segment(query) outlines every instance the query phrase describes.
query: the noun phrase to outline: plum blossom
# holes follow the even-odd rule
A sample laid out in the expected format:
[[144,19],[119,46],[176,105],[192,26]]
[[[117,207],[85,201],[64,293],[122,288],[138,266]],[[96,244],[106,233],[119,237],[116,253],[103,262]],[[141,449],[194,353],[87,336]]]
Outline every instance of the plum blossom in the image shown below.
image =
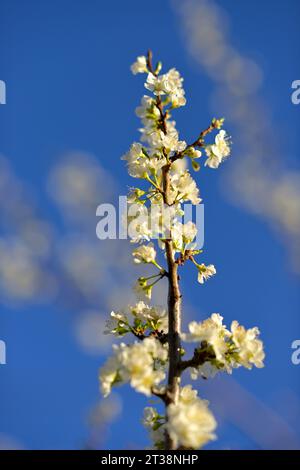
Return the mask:
[[211,277],[216,274],[216,270],[214,265],[211,264],[207,266],[203,265],[205,264],[202,264],[198,265],[198,281],[201,285]]
[[223,317],[217,313],[213,313],[210,318],[207,319],[202,322],[198,322],[194,321],[188,325],[189,333],[185,335],[185,340],[189,342],[198,342],[200,346],[203,341],[210,345],[213,349],[217,360],[221,361],[225,361],[225,354],[227,350],[227,347],[225,339],[228,334],[226,327],[222,322],[223,321]]
[[156,251],[153,243],[149,243],[148,245],[141,245],[134,250],[132,254],[134,258],[134,263],[138,264],[143,263],[153,263],[155,260],[156,255]]
[[195,181],[187,170],[180,174],[175,174],[172,178],[172,191],[174,195],[175,201],[177,197],[177,199],[183,201],[190,200],[195,206],[201,202],[201,198],[199,198],[199,190],[197,186]]
[[205,166],[209,166],[211,168],[216,169],[224,159],[230,155],[230,146],[229,139],[224,130],[220,130],[220,131],[215,138],[215,143],[212,145],[208,145],[205,149],[206,153],[208,157],[205,163]]
[[151,392],[153,386],[159,384],[165,377],[164,364],[167,359],[167,349],[157,340],[153,337],[149,337],[142,342],[137,342],[131,345],[126,345],[122,343],[119,345],[114,345],[114,355],[110,357],[101,369],[99,374],[102,393],[106,396],[110,393],[112,386],[118,383],[130,382],[131,386],[145,395],[150,396]]
[[196,236],[197,232],[197,228],[195,224],[191,221],[190,221],[185,224],[183,224],[177,220],[176,220],[173,225],[171,232],[172,236],[173,247],[175,251],[181,252],[190,247],[190,245],[194,240]]
[[189,449],[198,449],[202,447],[210,441],[216,439],[215,433],[216,425],[215,419],[208,407],[208,402],[197,397],[197,392],[189,388],[184,391],[185,387],[181,390],[178,404],[170,404],[167,411],[168,419],[166,427],[170,435],[176,442],[178,446],[182,446]]
[[249,369],[254,365],[258,368],[262,368],[264,365],[263,360],[264,362],[265,355],[262,341],[257,338],[260,332],[258,328],[256,327],[246,330],[243,326],[239,325],[237,321],[233,321],[231,325],[232,340],[237,349],[236,353],[238,356],[237,360],[239,364]]
[[103,333],[106,334],[114,334],[117,336],[121,335],[120,334],[120,328],[123,332],[123,334],[127,331],[126,329],[127,323],[128,325],[128,320],[125,314],[121,312],[116,312],[112,311],[110,315],[110,319],[106,321],[105,329]]
[[138,56],[136,60],[131,66],[131,70],[134,75],[135,75],[138,73],[145,73],[148,71],[147,66],[147,61],[145,56]]
[[131,307],[131,314],[143,321],[149,321],[157,327],[157,329],[162,330],[166,332],[168,329],[168,315],[167,311],[164,307],[160,306],[150,306],[146,304],[142,301],[139,301],[135,306]]

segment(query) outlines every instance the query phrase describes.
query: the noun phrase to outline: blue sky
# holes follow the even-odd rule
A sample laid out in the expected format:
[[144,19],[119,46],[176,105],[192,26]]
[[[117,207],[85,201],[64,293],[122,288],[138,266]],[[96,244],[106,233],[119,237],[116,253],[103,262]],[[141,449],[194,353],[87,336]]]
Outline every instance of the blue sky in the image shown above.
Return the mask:
[[[68,228],[45,191],[48,174],[66,152],[79,151],[94,154],[101,166],[112,174],[123,195],[130,181],[120,157],[138,136],[138,122],[133,112],[143,93],[142,78],[130,75],[129,67],[136,57],[150,47],[167,68],[174,66],[184,75],[188,104],[174,115],[183,138],[190,141],[212,118],[211,97],[215,84],[188,53],[181,20],[171,3],[154,0],[150,3],[138,1],[55,0],[42,2],[35,0],[0,0],[0,78],[7,84],[7,104],[0,107],[0,151],[9,161],[14,171],[34,195],[40,215],[52,223],[62,235]],[[247,327],[258,325],[265,343],[267,356],[265,370],[235,371],[234,380],[283,420],[299,444],[300,440],[299,413],[300,369],[291,363],[291,342],[300,338],[299,303],[299,277],[291,268],[288,241],[262,217],[257,216],[223,195],[230,190],[224,181],[231,170],[229,161],[217,172],[200,171],[199,183],[205,204],[205,261],[216,263],[219,274],[202,288],[193,283],[193,273],[183,274],[183,287],[188,290],[187,301],[200,318],[220,311],[228,324],[235,318]],[[88,439],[86,412],[99,399],[97,375],[103,356],[89,356],[77,343],[72,330],[72,309],[55,302],[43,306],[33,303],[14,307],[2,301],[0,308],[0,338],[7,342],[7,366],[0,366],[0,433],[10,436],[27,448],[82,448]],[[225,7],[231,26],[231,42],[240,52],[258,63],[264,75],[264,81],[257,94],[266,104],[271,115],[269,124],[274,133],[270,148],[276,143],[282,166],[290,173],[299,171],[298,129],[300,107],[290,104],[291,82],[299,77],[299,5],[296,0],[239,2],[218,0],[216,4]],[[139,420],[146,399],[125,387],[119,391],[124,403],[122,414],[112,426],[104,445],[109,448],[122,448],[147,445],[146,434],[140,431]],[[213,448],[256,448],[262,446],[230,416],[222,417],[218,408],[221,425]],[[244,149],[239,143],[238,129],[229,115],[227,127],[235,142],[232,159],[244,160]],[[199,383],[199,393],[214,404],[209,386]],[[269,174],[271,154],[263,171]],[[246,132],[251,123],[242,123]]]

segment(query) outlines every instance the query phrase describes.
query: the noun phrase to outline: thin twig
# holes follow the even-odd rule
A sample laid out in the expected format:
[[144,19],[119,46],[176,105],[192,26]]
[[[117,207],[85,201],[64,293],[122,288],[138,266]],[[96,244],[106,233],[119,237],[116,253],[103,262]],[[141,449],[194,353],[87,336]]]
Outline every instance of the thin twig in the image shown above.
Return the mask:
[[215,354],[209,350],[205,348],[202,349],[196,349],[195,348],[193,357],[191,359],[183,361],[180,362],[179,367],[182,373],[185,369],[186,369],[190,367],[195,368],[197,368],[202,365],[206,362],[215,359]]
[[217,128],[213,121],[209,127],[202,131],[197,139],[192,143],[188,145],[187,146],[184,150],[185,151],[177,152],[171,157],[170,156],[170,161],[173,162],[183,157],[185,152],[190,148],[193,147],[200,147],[198,148],[204,147],[204,138],[211,132],[215,129]]

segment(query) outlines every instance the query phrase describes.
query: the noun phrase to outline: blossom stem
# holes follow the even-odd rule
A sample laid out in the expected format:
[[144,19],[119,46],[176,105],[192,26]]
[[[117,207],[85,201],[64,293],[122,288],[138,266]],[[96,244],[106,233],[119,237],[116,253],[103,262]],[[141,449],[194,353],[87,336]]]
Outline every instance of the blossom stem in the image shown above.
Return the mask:
[[152,264],[158,269],[159,269],[159,270],[161,274],[164,273],[165,273],[164,267],[163,269],[161,266],[155,261],[157,260],[152,260]]
[[193,256],[189,256],[189,258],[198,269],[201,267],[199,263],[197,263]]
[[211,123],[206,129],[202,131],[197,139],[192,143],[188,145],[187,146],[183,151],[175,153],[170,159],[172,163],[173,162],[183,157],[185,152],[190,148],[193,147],[205,147],[204,140],[207,134],[211,133],[216,127],[214,123]]
[[165,275],[165,273],[163,274],[161,273],[156,276],[158,278],[151,284],[149,284],[149,287],[152,287],[162,279]]
[[148,280],[161,276],[161,273],[157,274],[155,274],[147,277],[143,277],[144,280]]
[[146,177],[145,175],[145,179],[152,185],[161,193],[162,193],[162,191],[160,187],[147,175]]
[[204,348],[205,349],[198,350],[200,349],[195,349],[193,357],[189,360],[181,361],[180,366],[181,373],[182,372],[189,367],[193,368],[196,368],[202,365],[207,361],[210,361],[211,359],[215,359],[215,355],[211,353],[211,352]]

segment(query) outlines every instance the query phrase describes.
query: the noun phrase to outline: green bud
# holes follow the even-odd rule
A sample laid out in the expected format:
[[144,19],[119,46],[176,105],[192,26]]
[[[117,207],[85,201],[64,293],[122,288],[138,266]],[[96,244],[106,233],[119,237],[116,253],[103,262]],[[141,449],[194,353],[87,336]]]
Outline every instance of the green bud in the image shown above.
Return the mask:
[[146,286],[147,286],[147,279],[144,277],[139,277],[138,280],[139,285],[143,287]]
[[194,171],[198,172],[200,169],[200,164],[193,159],[192,160],[192,166],[194,170]]
[[211,123],[213,127],[217,129],[221,129],[221,128],[223,125],[225,120],[224,118],[220,118],[220,119],[213,118]]
[[151,298],[151,295],[153,286],[151,285],[145,285],[147,286],[143,287],[143,289],[145,293],[145,295],[149,298]]
[[159,61],[156,66],[155,73],[158,74],[159,74],[162,68],[162,63],[163,62]]

